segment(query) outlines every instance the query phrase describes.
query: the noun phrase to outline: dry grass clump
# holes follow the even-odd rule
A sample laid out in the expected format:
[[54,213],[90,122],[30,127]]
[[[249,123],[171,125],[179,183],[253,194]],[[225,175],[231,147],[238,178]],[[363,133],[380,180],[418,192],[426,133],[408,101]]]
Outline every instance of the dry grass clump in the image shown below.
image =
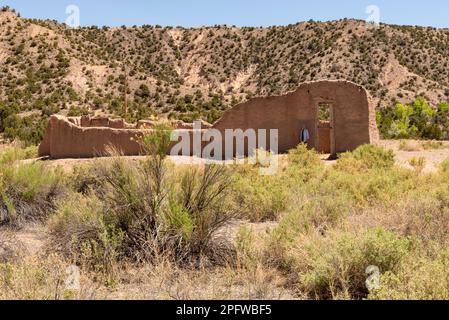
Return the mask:
[[90,300],[104,297],[104,294],[98,290],[98,285],[95,285],[87,275],[81,273],[79,281],[80,288],[71,288],[67,282],[70,264],[56,254],[51,254],[47,256],[34,256],[21,259],[14,263],[0,263],[0,300],[70,300],[75,299],[86,300]]
[[436,150],[445,149],[449,149],[449,145],[447,142],[441,141],[430,140],[426,141],[422,141],[421,144],[424,150]]
[[64,195],[66,190],[64,176],[61,170],[48,168],[44,163],[38,162],[23,164],[17,161],[27,156],[28,151],[21,151],[14,148],[9,148],[1,155],[0,168],[0,225],[7,225],[17,227],[23,225],[23,223],[31,221],[42,221],[55,209],[57,201]]
[[409,162],[410,165],[414,170],[418,172],[422,172],[424,169],[426,165],[426,158],[422,157],[413,157]]
[[241,217],[253,222],[276,221],[281,213],[285,210],[289,201],[289,192],[285,183],[283,183],[278,174],[265,176],[260,175],[259,169],[254,166],[246,165],[244,166],[236,166],[234,178],[232,182],[233,196],[233,200],[237,207]]
[[409,152],[415,152],[422,151],[424,147],[424,143],[421,143],[417,141],[409,140],[401,140],[399,144],[399,150]]

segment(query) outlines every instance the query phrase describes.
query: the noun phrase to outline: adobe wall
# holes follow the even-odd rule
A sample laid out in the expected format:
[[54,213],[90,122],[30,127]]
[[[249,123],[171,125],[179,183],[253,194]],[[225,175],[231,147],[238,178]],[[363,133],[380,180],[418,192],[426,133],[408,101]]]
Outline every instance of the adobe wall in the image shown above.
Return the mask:
[[134,129],[117,129],[106,127],[82,127],[75,124],[64,117],[60,116],[52,116],[49,122],[46,134],[42,143],[39,148],[39,156],[49,156],[53,158],[85,158],[106,155],[108,146],[112,144],[126,155],[130,155],[139,154],[141,151],[136,139],[144,133],[140,130]]
[[249,129],[279,129],[279,152],[285,152],[297,146],[299,142],[299,136],[303,126],[309,130],[310,136],[309,147],[317,148],[319,143],[317,131],[318,103],[331,103],[333,107],[335,146],[337,153],[354,150],[361,145],[378,142],[379,137],[375,114],[375,110],[368,93],[363,87],[347,81],[319,81],[301,84],[296,91],[283,96],[262,98],[256,98],[239,105],[228,111],[224,115],[213,127],[223,132],[226,129],[239,128],[244,130]]
[[[106,122],[84,122],[85,127],[81,127],[79,118],[68,118],[57,115],[52,115],[49,121],[44,138],[38,149],[39,157],[49,156],[54,159],[69,158],[86,158],[106,156],[110,155],[110,148],[112,147],[123,155],[130,156],[144,154],[139,142],[142,136],[146,133],[150,133],[152,129],[139,129],[135,128],[129,129],[119,129],[106,126]],[[185,132],[189,135],[191,147],[193,144],[193,130],[177,129],[176,132]],[[175,140],[169,147],[168,153],[177,143]],[[103,124],[104,126],[91,127],[92,123]],[[204,129],[201,133],[203,135]]]
[[[369,95],[365,89],[353,83],[345,81],[320,81],[302,84],[297,90],[283,96],[252,99],[229,110],[224,115],[213,127],[221,132],[224,138],[226,129],[256,129],[267,129],[279,129],[278,151],[282,153],[296,147],[299,143],[300,132],[304,126],[309,130],[310,136],[309,147],[319,149],[329,142],[318,138],[318,130],[331,130],[326,128],[318,129],[318,103],[330,103],[333,107],[333,135],[335,143],[335,152],[339,153],[353,150],[363,144],[374,143],[379,139],[374,109]],[[87,117],[75,118],[67,118],[60,116],[52,116],[48,125],[45,136],[39,148],[39,156],[49,156],[53,158],[82,158],[106,155],[108,146],[113,145],[125,155],[140,155],[142,150],[137,140],[154,125],[151,121],[141,122],[133,126],[128,124],[122,120],[111,120],[106,118],[92,119]],[[175,122],[174,129],[187,131],[192,141],[192,130],[191,126]],[[265,145],[269,148],[269,133]],[[223,147],[226,141],[222,141]],[[235,147],[233,157],[236,152]]]

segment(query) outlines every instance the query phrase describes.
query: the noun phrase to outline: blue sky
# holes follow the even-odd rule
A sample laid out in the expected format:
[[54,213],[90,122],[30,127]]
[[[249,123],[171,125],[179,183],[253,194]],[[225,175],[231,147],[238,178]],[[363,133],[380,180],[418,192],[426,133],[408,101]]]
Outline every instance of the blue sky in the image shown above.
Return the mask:
[[8,5],[20,12],[22,16],[30,18],[43,18],[54,19],[64,23],[67,17],[65,10],[68,5],[74,4],[80,8],[80,21],[81,25],[115,26],[126,25],[158,24],[175,26],[179,25],[187,27],[220,24],[244,26],[256,26],[285,25],[311,19],[323,21],[339,19],[343,17],[365,19],[370,15],[365,12],[367,6],[375,5],[379,6],[381,22],[399,24],[431,26],[449,28],[449,1],[445,0],[289,0],[148,0],[129,0],[125,1],[113,0],[0,0],[0,5]]

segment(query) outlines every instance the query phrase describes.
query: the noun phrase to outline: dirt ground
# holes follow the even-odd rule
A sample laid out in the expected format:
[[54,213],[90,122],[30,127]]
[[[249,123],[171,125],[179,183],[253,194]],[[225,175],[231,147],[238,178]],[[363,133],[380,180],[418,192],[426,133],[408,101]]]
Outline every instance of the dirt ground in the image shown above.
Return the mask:
[[[424,172],[435,172],[440,164],[445,160],[449,158],[449,142],[427,143],[423,141],[411,140],[380,140],[379,146],[395,151],[397,165],[411,169],[410,161],[414,158],[425,158],[425,163]],[[49,165],[62,167],[65,171],[70,172],[76,166],[82,164],[88,164],[99,159],[59,159],[57,160],[50,160]],[[194,157],[174,156],[168,157],[174,165],[203,165],[209,162],[206,160]],[[336,162],[327,160],[329,155],[324,154],[320,157],[328,165],[332,165]],[[144,159],[144,157],[136,156],[126,158],[136,162]],[[226,164],[232,164],[233,161],[213,161],[213,163]],[[99,160],[102,161],[107,161],[107,157]],[[281,161],[286,156],[280,155]]]
[[438,146],[432,146],[432,143],[422,141],[410,140],[382,140],[379,145],[387,149],[394,150],[396,158],[396,163],[400,166],[407,168],[411,168],[410,161],[414,158],[418,158],[422,157],[427,161],[424,169],[425,172],[433,172],[437,171],[438,167],[444,160],[449,159],[449,142],[433,143]]

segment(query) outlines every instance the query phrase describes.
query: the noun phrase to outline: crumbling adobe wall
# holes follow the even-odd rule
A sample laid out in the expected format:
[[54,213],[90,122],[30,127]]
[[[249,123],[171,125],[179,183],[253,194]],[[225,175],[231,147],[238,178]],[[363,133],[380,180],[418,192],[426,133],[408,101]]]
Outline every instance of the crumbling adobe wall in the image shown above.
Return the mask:
[[45,137],[39,148],[39,156],[49,156],[53,158],[81,158],[107,155],[109,146],[113,146],[119,151],[125,155],[137,155],[141,153],[141,148],[137,140],[143,133],[143,130],[131,129],[117,129],[106,127],[85,127],[77,126],[66,118],[61,116],[54,115],[50,119]]
[[[133,126],[128,124],[122,119],[111,119],[107,117],[96,117],[92,118],[88,116],[81,116],[83,117],[75,118],[69,118],[69,121],[74,123],[76,125],[87,128],[90,127],[101,127],[119,129],[132,129]],[[72,120],[74,119],[75,121]]]
[[361,145],[378,142],[379,137],[375,115],[375,111],[368,93],[363,87],[347,81],[320,81],[305,83],[299,86],[297,90],[286,95],[282,96],[262,98],[256,98],[241,104],[226,112],[222,118],[213,127],[223,132],[227,129],[279,129],[279,152],[285,152],[296,147],[299,143],[300,132],[304,126],[309,130],[310,136],[309,147],[317,148],[319,143],[317,131],[318,109],[319,103],[331,103],[333,108],[335,147],[337,153],[354,150]]
[[[301,84],[296,91],[283,96],[262,98],[256,98],[237,106],[226,112],[222,118],[212,127],[222,133],[225,138],[225,130],[267,129],[266,149],[270,148],[269,137],[269,129],[278,129],[278,152],[285,152],[296,147],[299,143],[300,132],[304,127],[308,129],[310,134],[309,147],[319,149],[329,142],[318,138],[318,130],[328,130],[318,126],[318,104],[323,103],[331,104],[333,108],[333,139],[336,153],[351,151],[363,144],[376,143],[379,138],[374,109],[368,92],[362,87],[348,81],[320,81]],[[55,158],[76,158],[100,156],[107,154],[108,146],[113,146],[125,155],[139,155],[142,151],[137,139],[154,126],[152,122],[142,122],[134,126],[128,124],[122,120],[79,118],[75,119],[52,115],[44,138],[39,148],[39,155]],[[181,123],[174,123],[174,129],[188,132],[192,141],[192,127]],[[242,156],[237,154],[235,147],[232,156]],[[177,142],[172,142],[169,152]],[[223,138],[222,142],[224,151],[225,143]],[[202,125],[207,130],[209,126]],[[237,140],[234,138],[234,147]],[[258,141],[259,147],[262,141]]]
[[[52,115],[49,121],[44,138],[38,149],[39,157],[43,157],[48,156],[54,159],[69,158],[87,158],[105,156],[110,155],[111,148],[123,155],[129,156],[142,154],[143,151],[139,142],[142,136],[146,133],[151,132],[151,129],[118,129],[106,126],[106,121],[93,123],[105,125],[91,128],[92,122],[84,121],[85,128],[75,123],[82,123],[76,118],[67,118],[62,116]],[[185,132],[189,137],[191,147],[193,144],[193,131],[180,129],[179,133]],[[169,147],[168,153],[178,143],[174,140]],[[108,122],[110,126],[112,122]],[[204,134],[203,130],[200,134]]]

